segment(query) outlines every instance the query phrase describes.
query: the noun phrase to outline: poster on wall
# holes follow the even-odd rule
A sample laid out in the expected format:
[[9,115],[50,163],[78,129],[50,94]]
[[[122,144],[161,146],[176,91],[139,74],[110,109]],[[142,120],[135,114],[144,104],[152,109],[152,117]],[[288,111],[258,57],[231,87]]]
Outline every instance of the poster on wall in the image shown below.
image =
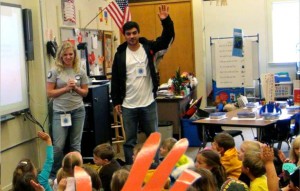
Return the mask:
[[112,68],[113,60],[113,35],[112,31],[104,31],[103,38],[104,57],[104,60],[105,72],[108,78],[110,77]]
[[215,48],[216,78],[216,85],[218,88],[239,87],[253,87],[253,80],[252,75],[253,77],[252,54],[251,41],[244,41],[244,56],[240,57],[232,56],[233,40],[217,40],[214,47]]
[[63,24],[65,25],[72,26],[76,25],[76,18],[75,9],[75,5],[74,1],[76,0],[61,0],[62,15],[63,19]]

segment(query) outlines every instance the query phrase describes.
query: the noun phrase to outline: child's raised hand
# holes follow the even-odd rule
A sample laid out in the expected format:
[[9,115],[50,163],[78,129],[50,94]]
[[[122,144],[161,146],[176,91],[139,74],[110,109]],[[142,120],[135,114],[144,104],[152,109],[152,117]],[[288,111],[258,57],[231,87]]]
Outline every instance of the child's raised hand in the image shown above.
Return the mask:
[[46,190],[42,187],[44,186],[42,186],[34,181],[35,180],[31,180],[30,183],[32,187],[33,187],[35,191],[44,191]]
[[273,162],[274,158],[274,152],[273,148],[267,145],[262,145],[261,148],[261,159],[265,162],[263,163],[269,162]]
[[45,141],[48,145],[52,145],[51,137],[49,136],[50,135],[44,132],[40,131],[38,133],[38,137]]

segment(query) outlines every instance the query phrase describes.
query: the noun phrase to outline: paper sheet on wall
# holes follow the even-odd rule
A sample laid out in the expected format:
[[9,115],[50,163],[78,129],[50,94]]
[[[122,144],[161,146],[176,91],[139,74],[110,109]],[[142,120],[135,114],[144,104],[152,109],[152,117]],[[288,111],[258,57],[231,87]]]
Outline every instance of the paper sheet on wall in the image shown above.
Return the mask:
[[75,8],[75,4],[74,0],[61,0],[62,13],[64,25],[68,25],[71,26],[76,25],[76,19]]
[[244,43],[244,57],[236,57],[232,56],[233,40],[219,40],[215,42],[215,48],[216,76],[217,88],[240,87],[253,87],[253,77],[252,54],[251,41],[247,40]]
[[97,49],[98,47],[98,39],[96,35],[92,36],[91,35],[92,49]]
[[266,103],[273,102],[275,101],[275,81],[274,74],[270,73],[265,73],[267,74],[261,74],[261,84],[264,98],[265,98]]

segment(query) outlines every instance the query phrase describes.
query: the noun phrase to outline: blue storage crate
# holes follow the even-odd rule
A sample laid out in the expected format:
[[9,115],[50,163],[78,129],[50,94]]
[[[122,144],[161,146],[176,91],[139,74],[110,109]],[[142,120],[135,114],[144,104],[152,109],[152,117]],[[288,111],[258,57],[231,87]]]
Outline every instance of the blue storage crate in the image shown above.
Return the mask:
[[280,73],[275,73],[274,78],[275,76],[275,83],[287,82],[291,82],[291,80],[289,76],[289,73],[287,72],[278,72]]
[[200,139],[201,134],[200,133],[198,130],[198,126],[191,121],[193,120],[187,119],[183,119],[182,117],[181,121],[182,133],[182,137],[187,138],[189,142],[189,147],[201,147],[203,142]]

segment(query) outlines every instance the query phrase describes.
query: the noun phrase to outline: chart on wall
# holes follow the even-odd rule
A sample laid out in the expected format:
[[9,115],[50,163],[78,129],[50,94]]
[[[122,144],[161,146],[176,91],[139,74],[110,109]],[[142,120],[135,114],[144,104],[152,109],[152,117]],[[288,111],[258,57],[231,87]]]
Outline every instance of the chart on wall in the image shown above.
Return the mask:
[[245,40],[243,46],[244,56],[240,57],[232,56],[233,43],[232,39],[228,40],[221,39],[223,40],[216,40],[212,46],[212,56],[213,72],[213,76],[216,82],[216,86],[219,88],[240,87],[253,87],[253,79],[259,79],[255,76],[259,73],[258,70],[258,62],[256,49],[253,43],[257,43],[249,40]]

